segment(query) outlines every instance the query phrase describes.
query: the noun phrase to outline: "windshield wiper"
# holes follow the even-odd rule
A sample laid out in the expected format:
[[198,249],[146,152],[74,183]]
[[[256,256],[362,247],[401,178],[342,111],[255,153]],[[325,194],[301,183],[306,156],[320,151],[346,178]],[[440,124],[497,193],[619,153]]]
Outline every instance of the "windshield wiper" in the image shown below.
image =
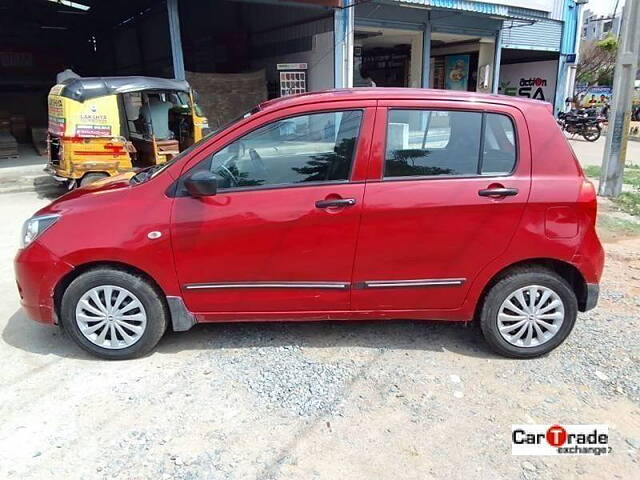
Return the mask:
[[162,164],[158,164],[146,168],[140,171],[133,176],[130,181],[133,184],[139,184],[144,182],[148,180],[152,176],[154,172],[162,166]]

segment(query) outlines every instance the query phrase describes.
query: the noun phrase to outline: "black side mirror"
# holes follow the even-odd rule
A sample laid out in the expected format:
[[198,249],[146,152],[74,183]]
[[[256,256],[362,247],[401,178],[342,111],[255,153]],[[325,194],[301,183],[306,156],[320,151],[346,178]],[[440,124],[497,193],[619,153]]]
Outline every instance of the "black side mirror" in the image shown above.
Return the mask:
[[218,177],[213,173],[207,170],[197,172],[188,177],[184,182],[184,184],[189,194],[193,197],[203,197],[216,195],[218,184]]

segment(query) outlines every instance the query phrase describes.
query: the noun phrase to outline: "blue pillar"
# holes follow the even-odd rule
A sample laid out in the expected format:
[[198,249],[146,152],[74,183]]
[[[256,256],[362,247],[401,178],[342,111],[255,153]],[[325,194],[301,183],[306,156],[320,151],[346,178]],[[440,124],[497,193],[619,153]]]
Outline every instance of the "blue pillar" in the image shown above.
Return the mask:
[[430,20],[428,18],[423,30],[422,61],[422,83],[421,81],[422,88],[430,88],[430,69],[431,47],[431,35],[432,29]]
[[167,6],[169,29],[174,78],[181,80],[185,80],[185,71],[181,39],[179,14],[178,9],[178,0],[167,0]]
[[554,104],[554,114],[556,114],[560,111],[564,111],[565,103],[565,98],[567,97],[566,88],[566,75],[568,66],[566,62],[566,55],[562,54],[559,56],[558,65],[557,80],[556,84]]
[[343,8],[336,8],[334,11],[334,84],[335,88],[347,88],[352,86],[353,80],[353,64],[354,6],[349,7],[353,0],[343,0]]
[[493,80],[492,93],[498,93],[499,88],[500,74],[500,70],[502,42],[502,28],[496,33],[495,40],[495,48],[494,63]]

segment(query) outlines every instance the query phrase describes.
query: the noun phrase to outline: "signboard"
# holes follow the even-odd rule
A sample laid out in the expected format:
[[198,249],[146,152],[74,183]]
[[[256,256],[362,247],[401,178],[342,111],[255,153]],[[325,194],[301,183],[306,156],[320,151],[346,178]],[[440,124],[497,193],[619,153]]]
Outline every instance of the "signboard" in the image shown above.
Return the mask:
[[59,95],[65,86],[57,85],[52,88],[48,97],[48,114],[49,124],[48,129],[50,133],[57,136],[80,137],[105,137],[118,136],[120,132],[120,119],[116,95],[94,98],[82,103]]
[[450,90],[457,90],[466,91],[468,86],[469,72],[469,67],[470,55],[450,55],[445,57],[445,89]]
[[309,67],[307,63],[278,63],[277,65],[277,69],[278,71],[287,70],[305,70]]
[[612,87],[608,86],[591,86],[586,88],[577,89],[577,93],[579,98],[579,105],[582,107],[601,107],[611,102],[612,92]]
[[505,95],[525,97],[545,101],[553,104],[555,99],[558,63],[557,60],[501,65],[499,81],[499,93]]

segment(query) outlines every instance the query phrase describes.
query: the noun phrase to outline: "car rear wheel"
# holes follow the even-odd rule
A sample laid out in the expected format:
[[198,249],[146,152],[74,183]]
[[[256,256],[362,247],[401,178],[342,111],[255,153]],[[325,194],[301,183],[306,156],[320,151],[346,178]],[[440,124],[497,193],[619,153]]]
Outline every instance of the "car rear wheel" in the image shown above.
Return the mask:
[[61,322],[65,330],[81,348],[99,357],[109,359],[127,359],[141,356],[149,352],[159,341],[166,329],[168,322],[167,308],[160,294],[144,278],[124,271],[112,269],[97,269],[88,271],[72,281],[64,293],[61,306]]
[[515,270],[498,281],[486,294],[480,314],[481,327],[485,338],[494,351],[502,355],[515,358],[531,358],[543,355],[558,347],[567,337],[573,328],[577,315],[577,300],[574,292],[564,279],[552,271],[540,268]]

